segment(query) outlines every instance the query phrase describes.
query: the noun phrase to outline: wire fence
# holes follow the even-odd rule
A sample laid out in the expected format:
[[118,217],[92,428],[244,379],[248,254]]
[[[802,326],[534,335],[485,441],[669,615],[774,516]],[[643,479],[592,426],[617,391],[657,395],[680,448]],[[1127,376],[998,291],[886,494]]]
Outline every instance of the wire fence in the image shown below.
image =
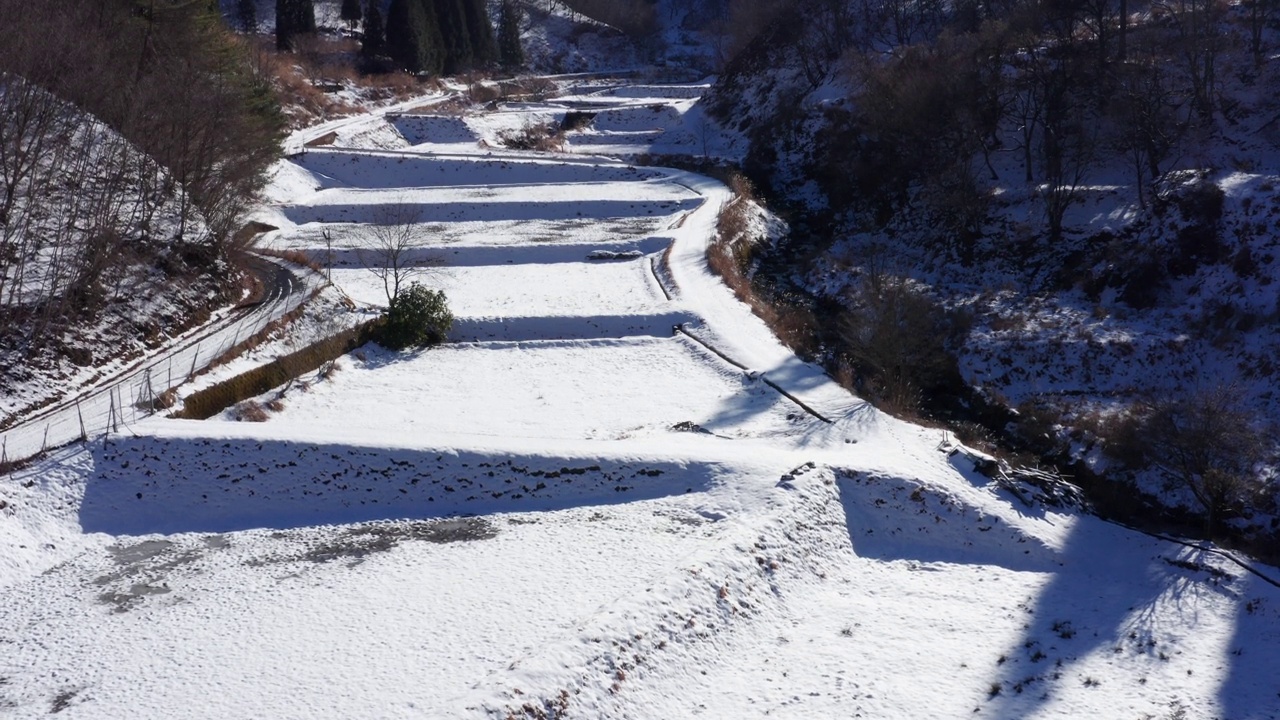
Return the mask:
[[304,292],[292,292],[278,296],[227,321],[221,326],[185,341],[143,365],[126,371],[109,384],[69,401],[63,401],[0,433],[0,473],[6,473],[39,458],[52,449],[76,442],[113,433],[132,432],[132,425],[170,407],[176,400],[176,387],[191,380],[201,371],[248,339],[261,332],[271,323],[302,305],[310,295]]

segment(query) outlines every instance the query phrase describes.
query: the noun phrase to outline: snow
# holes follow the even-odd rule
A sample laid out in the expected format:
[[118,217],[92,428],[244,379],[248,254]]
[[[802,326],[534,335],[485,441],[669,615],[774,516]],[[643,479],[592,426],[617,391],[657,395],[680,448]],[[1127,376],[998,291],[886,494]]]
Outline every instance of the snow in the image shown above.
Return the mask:
[[[323,373],[262,397],[281,401],[265,422],[143,420],[125,434],[69,449],[0,481],[0,540],[13,550],[0,561],[0,708],[20,718],[59,712],[70,717],[795,717],[1167,717],[1265,718],[1280,715],[1274,668],[1280,660],[1280,591],[1216,553],[1150,538],[1073,510],[1027,506],[942,448],[943,433],[886,417],[786,350],[707,268],[705,252],[728,189],[704,177],[613,160],[460,147],[446,136],[439,155],[430,146],[312,150],[281,165],[266,216],[281,220],[265,243],[325,258],[324,229],[335,238],[334,284],[360,304],[384,304],[381,284],[358,263],[358,236],[380,205],[410,203],[423,209],[419,252],[446,260],[422,280],[445,290],[459,319],[451,344],[418,353],[363,347]],[[372,115],[335,127],[377,134],[386,117]],[[810,415],[776,386],[833,422]]]
[[[532,438],[614,438],[664,435],[681,422],[691,422],[721,436],[748,436],[785,431],[795,409],[771,389],[682,338],[639,338],[633,331],[624,339],[459,344],[407,359],[381,350],[365,350],[366,361],[354,361],[332,380],[286,398],[288,411],[273,421],[298,426],[335,427],[347,418],[379,416],[380,422],[417,437],[435,437],[455,433]],[[389,406],[385,398],[408,387],[430,399],[432,411],[424,414],[415,403]],[[501,408],[501,412],[477,412],[482,408]]]

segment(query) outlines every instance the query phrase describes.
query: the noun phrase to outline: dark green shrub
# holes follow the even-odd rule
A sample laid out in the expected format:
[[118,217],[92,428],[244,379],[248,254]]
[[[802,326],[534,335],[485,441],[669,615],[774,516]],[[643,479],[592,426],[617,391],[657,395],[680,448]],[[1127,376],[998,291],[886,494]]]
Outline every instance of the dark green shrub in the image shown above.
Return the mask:
[[391,302],[382,336],[382,344],[392,349],[403,349],[409,347],[425,347],[443,342],[453,322],[453,316],[447,306],[447,299],[443,291],[429,289],[415,282],[398,294]]

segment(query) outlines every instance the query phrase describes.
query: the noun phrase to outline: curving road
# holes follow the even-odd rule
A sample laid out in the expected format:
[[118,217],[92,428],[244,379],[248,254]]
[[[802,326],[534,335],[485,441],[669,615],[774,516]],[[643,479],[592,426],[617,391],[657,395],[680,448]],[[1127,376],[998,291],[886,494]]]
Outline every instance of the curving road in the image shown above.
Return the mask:
[[295,309],[308,300],[311,284],[282,261],[258,255],[249,255],[246,269],[257,278],[263,289],[259,298],[238,306],[225,316],[188,332],[129,367],[103,378],[94,386],[32,413],[0,433],[0,459],[13,461],[30,457],[46,449],[107,432],[125,432],[133,422],[151,415],[154,399],[168,389],[184,382],[236,344],[256,333],[269,323]]

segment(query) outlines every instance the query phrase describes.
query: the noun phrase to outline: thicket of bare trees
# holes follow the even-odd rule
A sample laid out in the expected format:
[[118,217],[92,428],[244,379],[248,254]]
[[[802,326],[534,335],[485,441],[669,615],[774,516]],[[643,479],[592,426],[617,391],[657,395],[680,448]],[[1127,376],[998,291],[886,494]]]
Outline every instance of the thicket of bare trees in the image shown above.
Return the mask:
[[[728,4],[727,13],[742,18],[724,49],[728,63],[707,104],[722,123],[745,133],[751,144],[744,168],[775,206],[787,206],[795,233],[780,251],[754,259],[761,267],[773,262],[771,279],[795,277],[822,265],[808,258],[850,263],[849,286],[838,296],[814,297],[832,368],[842,359],[857,372],[860,392],[884,405],[946,415],[963,403],[965,415],[1017,449],[1063,460],[1065,450],[1016,438],[1023,420],[957,381],[949,358],[960,316],[941,312],[933,301],[948,289],[919,286],[877,270],[869,246],[890,246],[903,276],[958,278],[968,270],[1000,269],[1028,296],[1079,287],[1092,299],[1111,289],[1127,313],[1148,311],[1181,278],[1237,257],[1241,278],[1255,265],[1248,243],[1226,231],[1222,190],[1206,179],[1228,162],[1245,171],[1267,172],[1251,158],[1222,160],[1220,151],[1275,115],[1266,83],[1274,83],[1280,0],[801,0],[782,2]],[[1260,466],[1274,463],[1275,442],[1259,432],[1265,420],[1249,410],[1260,402],[1220,393],[1197,393],[1132,408],[1138,452],[1129,468],[1164,477],[1203,509],[1209,534],[1228,533],[1252,512],[1276,513],[1276,484]],[[1121,233],[1098,231],[1091,237],[1071,226],[1075,208],[1126,172],[1141,214]],[[826,244],[838,239],[857,249],[847,259],[831,253]],[[1124,443],[1100,428],[1103,445]]]
[[[995,151],[1014,152],[1021,161],[1021,178],[1037,201],[1050,243],[1064,237],[1063,221],[1098,168],[1123,156],[1144,204],[1184,137],[1202,136],[1220,116],[1222,57],[1228,47],[1247,46],[1259,65],[1266,61],[1267,26],[1280,12],[1279,0],[1251,0],[1234,11],[1224,0],[1001,0],[948,3],[914,0],[804,0],[800,2],[729,3],[729,63],[716,104],[724,122],[740,123],[729,114],[757,100],[758,85],[749,80],[767,66],[798,69],[813,89],[840,73],[857,96],[846,106],[827,106],[809,172],[842,210],[855,206],[873,227],[909,210],[939,221],[933,239],[962,258],[985,217],[985,174],[1005,187],[1019,178],[999,178],[990,160]],[[807,120],[797,117],[794,104],[780,96],[774,118],[751,128],[757,181],[766,180],[791,138]]]
[[611,25],[631,37],[641,39],[655,32],[660,27],[656,4],[647,0],[558,0],[567,8],[586,17]]
[[1224,530],[1224,522],[1254,506],[1254,496],[1259,489],[1255,481],[1256,465],[1266,458],[1267,439],[1251,414],[1238,390],[1230,387],[1214,387],[1139,403],[1134,410],[1126,437],[1122,438],[1127,453],[1120,453],[1120,459],[1139,466],[1150,465],[1158,468],[1170,486],[1186,489],[1205,512],[1206,534],[1213,537]]
[[122,296],[134,272],[117,272],[119,268],[149,265],[175,275],[208,273],[222,257],[242,205],[262,185],[264,169],[275,159],[283,121],[267,84],[254,71],[238,41],[225,29],[215,4],[172,0],[65,0],[43,3],[0,0],[0,11],[7,20],[6,40],[0,47],[0,321],[9,343],[39,348],[50,328],[98,314],[107,296]]

